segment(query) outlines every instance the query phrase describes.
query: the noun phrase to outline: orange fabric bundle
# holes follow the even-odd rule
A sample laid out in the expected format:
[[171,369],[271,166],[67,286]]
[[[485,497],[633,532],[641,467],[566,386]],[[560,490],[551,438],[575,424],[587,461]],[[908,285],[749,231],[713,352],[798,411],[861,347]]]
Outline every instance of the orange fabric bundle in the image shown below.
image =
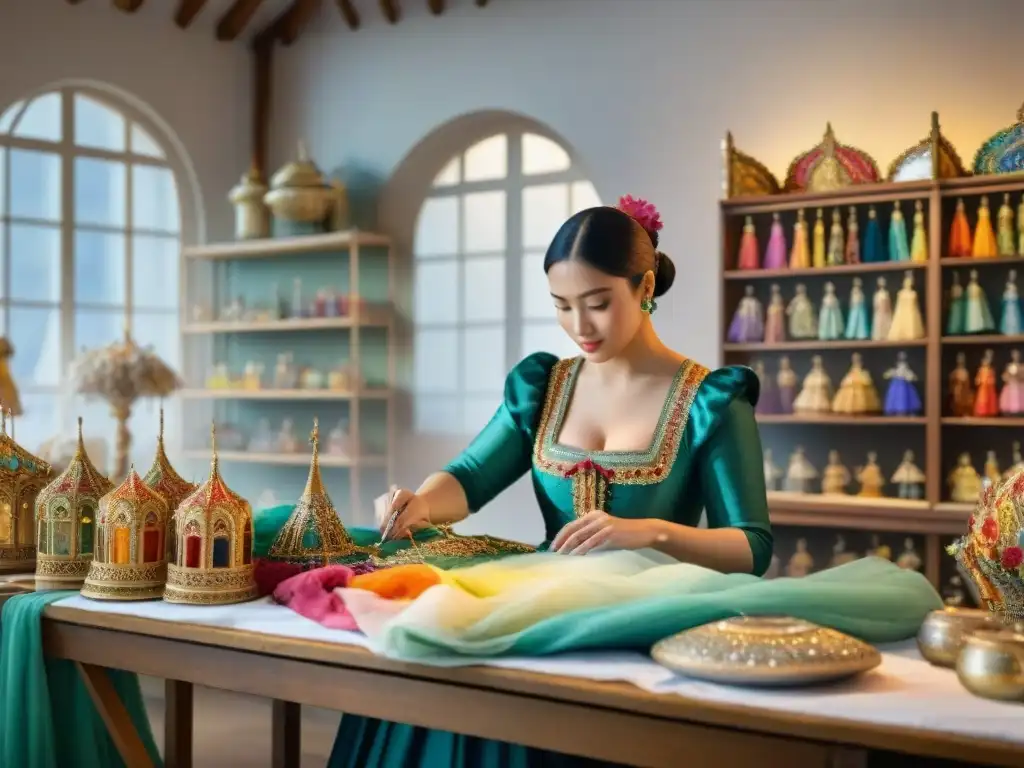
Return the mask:
[[441,583],[442,579],[439,570],[423,564],[408,564],[384,569],[353,577],[348,586],[372,592],[385,599],[400,600],[411,600],[418,597],[429,588]]

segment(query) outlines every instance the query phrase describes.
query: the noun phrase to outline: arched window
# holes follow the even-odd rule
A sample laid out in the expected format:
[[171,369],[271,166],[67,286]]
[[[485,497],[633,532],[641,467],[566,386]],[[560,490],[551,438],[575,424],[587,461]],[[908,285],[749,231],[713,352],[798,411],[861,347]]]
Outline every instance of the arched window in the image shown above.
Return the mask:
[[574,212],[601,204],[597,192],[566,148],[550,136],[523,130],[501,132],[483,139],[450,160],[437,175],[418,215],[414,245],[414,357],[415,431],[428,433],[473,434],[487,422],[500,398],[506,373],[522,357],[539,349],[567,357],[579,352],[559,327],[542,266],[544,254],[558,227]]
[[[9,337],[15,349],[11,370],[22,392],[25,415],[17,424],[17,438],[31,449],[72,423],[73,417],[87,411],[86,425],[89,432],[112,443],[114,434],[108,406],[68,402],[62,382],[77,349],[107,344],[120,338],[127,327],[139,344],[151,344],[172,367],[180,364],[179,304],[180,208],[175,174],[157,128],[141,112],[98,89],[67,86],[15,103],[0,115],[0,333]],[[136,441],[156,431],[133,418]]]

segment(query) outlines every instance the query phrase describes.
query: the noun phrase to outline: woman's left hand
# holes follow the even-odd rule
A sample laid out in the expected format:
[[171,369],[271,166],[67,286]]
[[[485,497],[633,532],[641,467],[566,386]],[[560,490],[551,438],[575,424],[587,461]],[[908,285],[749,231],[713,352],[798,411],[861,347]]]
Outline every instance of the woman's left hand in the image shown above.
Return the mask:
[[650,520],[642,519],[626,519],[613,516],[601,510],[595,510],[563,527],[552,542],[551,551],[563,554],[583,555],[589,552],[601,550],[632,550],[650,547],[656,538]]

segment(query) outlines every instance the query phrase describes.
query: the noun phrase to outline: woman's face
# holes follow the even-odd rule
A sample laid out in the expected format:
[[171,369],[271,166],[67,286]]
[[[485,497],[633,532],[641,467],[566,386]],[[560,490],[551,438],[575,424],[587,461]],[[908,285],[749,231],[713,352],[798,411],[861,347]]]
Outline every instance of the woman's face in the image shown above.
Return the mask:
[[547,277],[560,325],[579,347],[588,360],[602,362],[616,357],[633,339],[647,315],[639,308],[644,288],[634,288],[630,280],[609,275],[579,260],[565,260],[555,264],[548,270]]

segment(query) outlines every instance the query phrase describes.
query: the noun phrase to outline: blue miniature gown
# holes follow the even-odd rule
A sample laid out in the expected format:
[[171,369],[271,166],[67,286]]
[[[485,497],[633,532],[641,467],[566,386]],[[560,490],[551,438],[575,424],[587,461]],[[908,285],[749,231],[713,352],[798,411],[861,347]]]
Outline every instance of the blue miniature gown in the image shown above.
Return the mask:
[[1021,301],[1015,284],[1006,288],[1003,294],[1001,303],[1000,332],[1005,335],[1018,335],[1022,333],[1022,320]]
[[861,255],[862,263],[871,263],[887,261],[889,257],[886,250],[886,245],[882,234],[881,227],[874,209],[871,209],[865,230]]
[[847,340],[866,340],[870,338],[870,333],[868,313],[865,299],[862,293],[859,298],[855,300],[851,298],[847,315],[844,335]]
[[[479,510],[529,471],[549,543],[566,523],[594,509],[629,518],[658,518],[696,527],[705,509],[708,527],[736,527],[744,532],[751,546],[754,573],[763,574],[771,562],[772,541],[762,463],[762,449],[753,411],[759,396],[758,378],[750,368],[728,367],[712,371],[692,361],[685,361],[677,374],[647,451],[583,451],[557,442],[582,360],[561,360],[540,352],[521,361],[506,379],[504,400],[489,424],[446,469],[463,485],[471,511]],[[342,719],[328,768],[572,768],[602,766],[606,763],[511,744],[346,714]]]

